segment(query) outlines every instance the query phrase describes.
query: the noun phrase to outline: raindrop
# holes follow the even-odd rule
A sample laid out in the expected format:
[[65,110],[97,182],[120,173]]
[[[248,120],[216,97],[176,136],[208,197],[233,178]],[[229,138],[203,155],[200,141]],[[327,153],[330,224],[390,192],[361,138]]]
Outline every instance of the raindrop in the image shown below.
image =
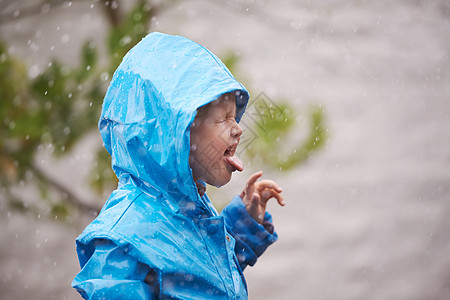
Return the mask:
[[93,103],[91,102],[90,101],[89,106],[92,107]]
[[102,72],[100,76],[102,80],[107,81],[109,79],[109,75],[108,72]]
[[13,16],[15,18],[17,18],[20,14],[20,10],[18,9],[14,11]]
[[291,21],[290,24],[289,24],[292,29],[297,30],[301,28],[303,24],[302,23],[301,21]]
[[28,72],[29,77],[33,79],[34,78],[35,78],[39,75],[40,71],[38,66],[36,65],[32,65],[34,66],[31,66]]
[[33,179],[33,173],[32,172],[28,170],[27,172],[26,170],[25,176],[27,180],[29,180]]
[[120,40],[120,44],[122,45],[126,45],[130,44],[132,40],[130,36],[125,36]]
[[117,9],[119,6],[118,2],[113,0],[111,3],[111,8],[113,9]]
[[14,46],[10,46],[8,49],[8,54],[12,55],[15,54],[16,49],[15,48]]
[[68,34],[64,34],[61,38],[61,41],[63,44],[68,42],[70,40],[70,36]]
[[42,14],[43,14],[47,13],[50,9],[50,5],[48,3],[44,3],[46,4],[42,5],[40,10]]
[[51,153],[55,152],[54,151],[54,145],[53,144],[49,144],[48,147],[48,151]]
[[29,47],[32,52],[37,52],[39,49],[39,47],[36,43],[32,42],[30,46],[31,47]]

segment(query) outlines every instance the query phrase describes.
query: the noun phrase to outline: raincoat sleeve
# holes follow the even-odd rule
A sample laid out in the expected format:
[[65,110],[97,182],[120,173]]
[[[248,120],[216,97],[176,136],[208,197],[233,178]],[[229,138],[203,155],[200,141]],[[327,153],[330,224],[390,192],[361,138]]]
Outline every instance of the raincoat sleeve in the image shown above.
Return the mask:
[[221,214],[224,216],[226,229],[236,240],[235,249],[236,256],[242,270],[248,265],[253,266],[256,262],[258,257],[272,244],[279,238],[273,228],[271,215],[266,211],[263,224],[260,224],[249,215],[243,202],[239,196],[236,196],[227,207],[225,207]]
[[95,251],[74,279],[72,285],[81,295],[85,299],[155,299],[154,292],[154,288],[145,282],[146,277],[152,272],[150,268],[133,257],[112,242],[107,240],[101,240],[101,242],[96,244]]

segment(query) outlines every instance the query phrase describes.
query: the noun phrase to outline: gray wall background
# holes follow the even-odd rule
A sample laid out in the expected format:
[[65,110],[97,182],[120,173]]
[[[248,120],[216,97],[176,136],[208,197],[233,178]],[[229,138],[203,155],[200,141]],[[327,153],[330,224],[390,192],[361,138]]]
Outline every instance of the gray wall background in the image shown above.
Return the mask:
[[[152,30],[186,35],[220,55],[231,48],[240,54],[239,72],[250,83],[255,95],[262,91],[270,97],[287,99],[300,111],[305,111],[311,102],[322,104],[326,112],[330,138],[325,149],[294,170],[286,173],[267,170],[265,175],[283,185],[287,206],[282,209],[273,203],[270,207],[280,240],[268,250],[254,267],[246,270],[250,299],[397,299],[450,299],[450,1],[387,1],[294,1],[220,1],[190,0],[181,1],[152,21]],[[32,218],[8,210],[0,197],[0,299],[78,299],[77,293],[70,288],[70,282],[79,269],[73,240],[90,220],[89,216],[74,220],[67,224],[46,219]],[[90,8],[91,2],[74,2],[47,13],[0,26],[0,34],[12,47],[11,51],[28,62],[30,75],[36,75],[53,55],[70,64],[75,64],[81,42],[90,37],[101,41],[106,31],[106,22],[98,10]],[[44,149],[38,158],[46,170],[63,181],[82,197],[91,198],[91,193],[84,179],[93,160],[93,148],[101,143],[98,133],[91,133],[66,157],[55,162]],[[240,192],[242,182],[260,166],[248,165],[244,173],[235,175],[231,183],[222,189],[221,197],[229,197]],[[24,188],[22,192],[30,195],[34,190]],[[300,127],[294,137],[303,134]]]

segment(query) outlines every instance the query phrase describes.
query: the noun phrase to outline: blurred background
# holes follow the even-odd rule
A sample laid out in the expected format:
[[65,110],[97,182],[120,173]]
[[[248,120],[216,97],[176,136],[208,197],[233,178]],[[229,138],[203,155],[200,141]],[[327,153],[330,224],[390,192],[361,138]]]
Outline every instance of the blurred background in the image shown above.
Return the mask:
[[96,128],[103,96],[113,72],[127,50],[152,30],[183,35],[203,45],[219,56],[252,93],[252,101],[243,120],[244,134],[239,153],[246,166],[245,172],[235,175],[228,185],[219,189],[209,188],[208,193],[219,208],[242,190],[242,183],[253,172],[261,169],[283,187],[287,206],[282,208],[273,203],[269,205],[280,240],[269,248],[254,267],[245,270],[250,299],[450,299],[450,4],[448,0],[348,1],[258,0],[115,1],[0,0],[0,299],[80,299],[69,283],[79,270],[75,249],[75,238],[96,215],[116,183]]

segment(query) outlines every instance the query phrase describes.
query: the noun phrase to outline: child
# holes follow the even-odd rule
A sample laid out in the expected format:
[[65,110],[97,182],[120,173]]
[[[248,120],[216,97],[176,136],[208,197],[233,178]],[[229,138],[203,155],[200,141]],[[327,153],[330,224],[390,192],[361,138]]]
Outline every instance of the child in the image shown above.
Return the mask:
[[244,87],[237,82],[220,60],[205,48],[183,37],[152,32],[133,48],[124,58],[114,75],[104,100],[99,126],[105,147],[112,156],[112,166],[119,180],[118,187],[111,195],[98,216],[77,239],[77,249],[81,270],[71,284],[86,299],[247,299],[247,286],[242,272],[247,265],[252,266],[269,245],[278,239],[271,223],[271,215],[264,210],[269,198],[276,198],[280,205],[284,205],[280,187],[271,180],[256,180],[263,175],[260,171],[252,175],[240,196],[236,196],[219,216],[205,192],[205,183],[217,186],[225,185],[230,179],[232,171],[243,171],[243,163],[234,156],[242,131],[238,123],[244,112],[249,96]]

